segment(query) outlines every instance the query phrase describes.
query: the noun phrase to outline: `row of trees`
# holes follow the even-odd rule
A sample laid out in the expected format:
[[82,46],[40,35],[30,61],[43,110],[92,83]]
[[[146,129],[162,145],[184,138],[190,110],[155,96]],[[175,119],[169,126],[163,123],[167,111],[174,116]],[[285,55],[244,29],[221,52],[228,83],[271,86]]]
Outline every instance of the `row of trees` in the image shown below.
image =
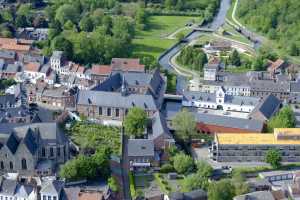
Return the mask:
[[276,41],[281,49],[287,53],[293,56],[299,56],[300,50],[299,30],[300,26],[300,20],[299,22],[300,13],[297,11],[300,6],[300,2],[292,0],[281,0],[267,1],[269,0],[254,1],[242,0],[239,4],[239,8],[237,13],[244,23],[269,37],[271,39]]
[[199,71],[197,72],[202,72],[203,70],[204,65],[207,63],[207,57],[206,55],[201,48],[199,48],[192,46],[187,46],[187,47],[183,49],[177,57],[176,59],[178,63],[192,70]]
[[267,125],[267,131],[273,133],[275,127],[276,128],[294,128],[296,125],[296,121],[294,113],[291,107],[289,106],[285,106],[274,116],[270,119]]

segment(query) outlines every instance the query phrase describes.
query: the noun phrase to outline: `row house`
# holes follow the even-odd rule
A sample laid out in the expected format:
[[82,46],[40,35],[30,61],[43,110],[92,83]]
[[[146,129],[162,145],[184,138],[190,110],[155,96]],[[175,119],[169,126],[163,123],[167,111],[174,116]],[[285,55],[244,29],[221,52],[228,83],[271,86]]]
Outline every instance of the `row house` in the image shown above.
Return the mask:
[[20,77],[23,73],[23,67],[20,63],[8,64],[2,59],[0,59],[0,77],[4,79],[17,79],[17,77]]
[[276,149],[280,152],[283,162],[300,162],[300,128],[287,128],[289,129],[281,128],[278,129],[274,129],[274,133],[272,134],[248,133],[250,134],[232,133],[219,133],[215,134],[215,138],[212,146],[211,155],[212,159],[218,162],[264,162],[266,153],[271,149]]
[[33,42],[32,40],[19,39],[5,38],[0,38],[0,50],[4,50],[13,51],[20,55],[28,53],[32,50],[32,46]]

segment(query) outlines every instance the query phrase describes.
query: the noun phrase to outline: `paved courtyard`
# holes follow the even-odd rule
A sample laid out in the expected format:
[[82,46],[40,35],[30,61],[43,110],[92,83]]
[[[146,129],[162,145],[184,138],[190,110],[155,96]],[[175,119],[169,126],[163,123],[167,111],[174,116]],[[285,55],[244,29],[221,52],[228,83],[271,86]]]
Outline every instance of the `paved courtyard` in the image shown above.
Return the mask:
[[268,166],[268,164],[261,162],[216,162],[209,158],[209,146],[204,146],[200,148],[194,148],[193,151],[193,158],[196,160],[203,160],[209,163],[215,169],[220,169],[225,166],[227,166],[233,168],[253,167],[264,166]]
[[210,109],[198,108],[198,113],[202,113],[215,115],[224,116],[239,118],[248,119],[248,117],[249,113],[238,112],[228,111],[218,110]]

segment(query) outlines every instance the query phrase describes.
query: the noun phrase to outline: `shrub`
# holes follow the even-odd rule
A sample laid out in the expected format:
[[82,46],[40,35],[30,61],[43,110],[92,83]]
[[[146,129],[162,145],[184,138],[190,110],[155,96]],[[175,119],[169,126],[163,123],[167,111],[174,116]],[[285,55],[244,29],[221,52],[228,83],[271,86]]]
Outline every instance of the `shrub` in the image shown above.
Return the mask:
[[161,173],[167,173],[174,172],[175,171],[174,167],[170,164],[167,163],[167,164],[162,165],[161,169],[160,170]]

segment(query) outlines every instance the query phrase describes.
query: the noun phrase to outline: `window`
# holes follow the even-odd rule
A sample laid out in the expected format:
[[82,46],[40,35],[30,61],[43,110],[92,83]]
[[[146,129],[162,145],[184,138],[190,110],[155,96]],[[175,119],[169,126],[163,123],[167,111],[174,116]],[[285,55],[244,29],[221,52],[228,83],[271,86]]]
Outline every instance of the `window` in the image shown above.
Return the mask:
[[54,156],[54,152],[53,147],[50,147],[50,157],[53,157]]
[[115,113],[116,117],[119,117],[119,108],[116,108]]
[[9,165],[11,170],[13,170],[13,163],[10,161]]
[[57,200],[57,197],[55,196],[54,195],[53,200]]
[[42,147],[42,157],[45,157],[46,156],[46,152],[44,147]]
[[23,158],[21,161],[22,170],[27,170],[27,164],[26,159]]
[[48,200],[51,200],[51,196],[48,196]]
[[99,115],[102,115],[102,107],[99,107]]
[[57,147],[57,155],[59,158],[60,154],[60,147]]
[[111,108],[107,108],[107,116],[111,116]]
[[2,160],[0,164],[1,169],[4,169],[4,164]]

